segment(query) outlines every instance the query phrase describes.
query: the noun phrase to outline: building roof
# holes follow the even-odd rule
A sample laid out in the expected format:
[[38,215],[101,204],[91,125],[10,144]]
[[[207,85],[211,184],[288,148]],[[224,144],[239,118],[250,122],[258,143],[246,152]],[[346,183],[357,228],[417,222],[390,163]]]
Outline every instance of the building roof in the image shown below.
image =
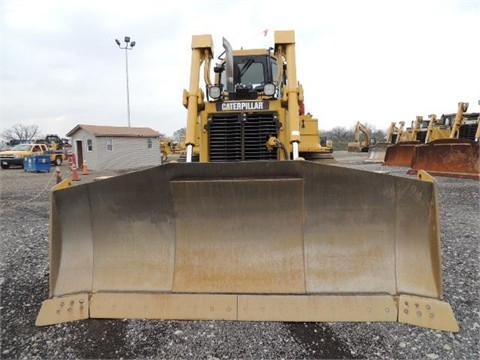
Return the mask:
[[65,135],[68,137],[71,137],[78,131],[81,129],[90,133],[97,137],[133,137],[156,138],[162,135],[158,132],[148,127],[127,127],[105,126],[91,125],[79,124]]

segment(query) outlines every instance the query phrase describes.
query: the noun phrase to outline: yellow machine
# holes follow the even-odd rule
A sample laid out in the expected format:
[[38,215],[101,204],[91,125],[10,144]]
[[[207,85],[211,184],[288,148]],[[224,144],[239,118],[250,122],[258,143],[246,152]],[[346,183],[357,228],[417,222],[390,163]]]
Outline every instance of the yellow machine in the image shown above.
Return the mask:
[[[183,103],[187,109],[186,162],[171,163],[90,183],[55,188],[52,194],[51,227],[50,296],[42,305],[36,324],[45,325],[87,318],[139,318],[258,321],[350,321],[361,322],[378,321],[399,322],[448,331],[459,331],[451,306],[443,300],[440,229],[435,182],[421,171],[418,178],[410,179],[326,164],[302,159],[301,154],[312,150],[302,147],[302,112],[303,92],[296,76],[294,31],[276,31],[273,49],[234,50],[224,38],[225,55],[214,68],[215,80],[210,81],[210,69],[214,44],[210,35],[193,36],[190,85],[184,92]],[[202,72],[206,90],[199,84]]]
[[450,117],[442,116],[441,118],[437,118],[434,114],[430,116],[424,143],[427,143],[438,139],[442,139],[449,138],[451,131],[452,127],[451,126]]
[[166,162],[168,159],[169,155],[173,154],[172,144],[170,140],[166,139],[160,141],[160,149],[162,156],[162,162]]
[[[357,121],[355,128],[354,134],[355,138],[354,142],[349,142],[347,146],[348,152],[368,152],[369,148],[372,144],[371,133],[369,129],[364,125]],[[362,133],[364,136],[364,140],[360,140]]]
[[444,114],[439,121],[432,121],[428,128],[428,132],[426,143],[415,147],[412,155],[411,168],[411,172],[415,172],[419,170],[426,170],[435,175],[476,179],[480,180],[480,166],[479,145],[478,140],[480,133],[479,127],[480,113],[466,113],[470,104],[462,102],[458,103],[457,113],[451,114]]
[[[228,42],[224,38],[225,58],[214,67],[215,83],[210,81],[211,44],[211,36],[194,36],[192,47],[198,47],[198,51],[193,51],[191,74],[198,74],[191,77],[190,90],[184,92],[183,104],[188,110],[187,130],[185,143],[187,147],[187,162],[194,158],[201,162],[269,160],[281,160],[296,159],[300,156],[307,159],[332,158],[333,148],[321,146],[318,128],[318,120],[304,113],[304,98],[303,89],[296,79],[294,44],[283,44],[279,43],[275,51],[279,57],[290,57],[293,64],[287,66],[278,61],[271,49],[233,50]],[[204,72],[207,89],[207,102],[203,102],[203,92],[197,88],[200,74],[198,67],[205,61]],[[190,100],[193,95],[199,104]],[[222,101],[226,97],[230,103]],[[229,142],[230,138],[236,142]],[[236,144],[239,139],[243,141]]]
[[401,134],[404,124],[404,122],[400,122],[400,127],[397,127],[396,122],[391,122],[390,126],[387,132],[387,136],[385,141],[381,142],[377,142],[373,145],[368,148],[367,158],[364,162],[371,163],[383,163],[385,158],[385,154],[388,146],[396,143],[400,139],[399,135]]
[[[412,125],[404,130],[404,122],[401,122],[401,129],[400,134],[397,138],[396,144],[387,147],[386,149],[384,161],[385,165],[394,166],[410,166],[412,161],[415,146],[424,142],[427,135],[429,120],[423,120],[423,116],[417,116],[415,121],[412,121]],[[435,116],[432,114],[431,118]]]
[[180,141],[182,142],[175,143],[173,148],[173,152],[176,154],[185,155],[186,153],[186,148],[185,143],[184,141]]
[[299,118],[300,124],[300,133],[299,156],[307,160],[314,161],[329,159],[333,159],[333,142],[330,140],[326,140],[325,143],[321,140],[320,133],[318,127],[318,120],[309,113],[303,114],[302,106],[301,105]]

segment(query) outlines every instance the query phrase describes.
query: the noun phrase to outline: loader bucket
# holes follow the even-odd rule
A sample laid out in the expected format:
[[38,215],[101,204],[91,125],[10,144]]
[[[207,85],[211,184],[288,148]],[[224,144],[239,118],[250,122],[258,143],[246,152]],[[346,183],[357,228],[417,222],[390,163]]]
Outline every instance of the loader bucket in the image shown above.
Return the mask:
[[434,182],[404,178],[306,161],[263,161],[232,163],[172,163],[87,184],[52,191],[50,281],[50,299],[44,301],[36,322],[39,326],[86,318],[134,318],[263,321],[377,321],[400,322],[449,331],[459,331],[451,307],[442,300],[442,276],[437,202]]
[[368,158],[364,161],[367,163],[383,163],[385,159],[385,154],[387,150],[387,147],[393,145],[389,143],[377,143],[374,145],[369,147],[367,157]]
[[390,166],[401,166],[410,167],[412,162],[413,158],[414,151],[416,146],[420,144],[418,141],[407,141],[401,142],[387,147],[384,164]]
[[439,139],[416,147],[412,163],[412,170],[416,171],[421,170],[425,170],[434,175],[463,178],[480,179],[480,164],[479,143],[471,140],[461,139]]

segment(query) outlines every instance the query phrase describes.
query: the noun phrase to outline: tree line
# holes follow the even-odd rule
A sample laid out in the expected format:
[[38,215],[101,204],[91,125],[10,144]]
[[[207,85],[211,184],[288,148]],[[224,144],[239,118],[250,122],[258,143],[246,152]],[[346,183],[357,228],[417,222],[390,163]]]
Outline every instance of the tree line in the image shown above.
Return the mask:
[[[321,131],[320,135],[327,138],[327,140],[332,140],[335,150],[346,150],[348,142],[351,142],[355,140],[355,126],[350,128],[338,126],[329,130]],[[6,141],[15,140],[22,140],[31,141],[39,137],[41,137],[38,125],[34,125],[16,124],[11,128],[4,130],[1,135]],[[366,123],[363,125],[370,130],[372,139],[376,139],[376,141],[383,141],[387,135],[386,130],[378,130]],[[166,137],[162,136],[162,138],[167,138],[172,141],[178,143],[185,141],[186,128],[184,127],[175,131],[171,137]]]

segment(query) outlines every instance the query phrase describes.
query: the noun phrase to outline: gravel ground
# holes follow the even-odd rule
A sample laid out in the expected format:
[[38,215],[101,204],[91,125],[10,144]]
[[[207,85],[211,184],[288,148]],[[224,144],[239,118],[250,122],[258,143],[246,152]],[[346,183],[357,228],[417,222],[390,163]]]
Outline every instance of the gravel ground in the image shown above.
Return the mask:
[[[42,301],[48,298],[48,280],[49,192],[55,181],[55,172],[34,174],[18,169],[0,170],[1,298],[1,344],[0,355],[2,359],[139,359],[154,358],[177,359],[436,359],[469,359],[480,358],[479,242],[480,234],[480,187],[479,181],[437,177],[438,182],[443,259],[445,300],[451,304],[460,326],[460,332],[452,333],[433,330],[397,323],[289,323],[267,322],[191,321],[101,320],[92,319],[37,328],[34,323]],[[364,164],[365,154],[338,152],[334,155],[342,166],[373,171],[386,171],[395,176],[406,176],[406,168],[385,166],[377,164]],[[94,177],[115,174],[91,172],[89,176],[81,176],[81,183],[92,181]],[[66,166],[61,166],[62,173],[67,176]]]

